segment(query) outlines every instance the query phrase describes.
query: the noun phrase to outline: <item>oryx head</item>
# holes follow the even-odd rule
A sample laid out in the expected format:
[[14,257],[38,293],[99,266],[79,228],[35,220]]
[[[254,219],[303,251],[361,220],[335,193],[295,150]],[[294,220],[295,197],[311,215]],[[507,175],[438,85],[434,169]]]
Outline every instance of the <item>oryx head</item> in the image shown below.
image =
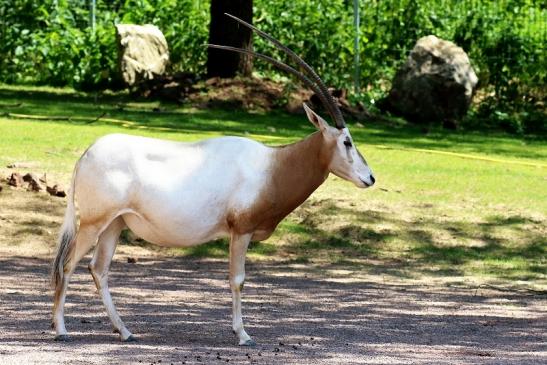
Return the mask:
[[358,187],[365,188],[371,186],[376,182],[372,172],[364,158],[355,146],[349,130],[346,126],[339,128],[332,127],[320,116],[304,103],[304,108],[308,118],[321,132],[325,141],[331,148],[331,157],[329,167],[329,171],[338,176],[353,183]]
[[332,147],[332,154],[329,166],[329,171],[340,177],[353,183],[357,186],[364,188],[372,186],[375,182],[372,172],[361,153],[356,148],[338,105],[333,99],[325,84],[313,69],[295,53],[270,35],[258,29],[252,25],[229,14],[225,14],[244,26],[252,30],[261,37],[269,41],[284,52],[304,70],[305,74],[283,63],[268,56],[248,50],[233,47],[209,44],[209,47],[233,51],[248,54],[266,61],[294,75],[315,92],[334,121],[334,127],[329,126],[326,121],[304,103],[304,108],[309,119],[321,132],[326,143]]

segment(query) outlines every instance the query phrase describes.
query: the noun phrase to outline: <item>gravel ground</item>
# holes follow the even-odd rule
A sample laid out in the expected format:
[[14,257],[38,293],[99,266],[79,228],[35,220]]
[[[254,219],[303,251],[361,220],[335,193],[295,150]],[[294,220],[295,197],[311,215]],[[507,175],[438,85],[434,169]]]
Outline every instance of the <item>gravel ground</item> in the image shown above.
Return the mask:
[[132,265],[119,257],[113,262],[110,280],[114,299],[125,323],[138,339],[136,343],[120,343],[116,334],[110,332],[111,327],[87,269],[87,262],[82,262],[72,280],[67,301],[67,327],[73,338],[71,343],[55,343],[50,326],[51,293],[48,284],[49,259],[39,257],[16,257],[0,253],[0,364],[123,364],[127,363],[170,364],[433,364],[547,364],[547,299],[544,293],[482,287],[389,279],[378,276],[361,277],[339,267],[311,267],[281,263],[248,263],[243,302],[243,312],[247,331],[259,345],[252,348],[239,347],[231,330],[231,302],[227,279],[227,263],[223,261],[199,260],[180,257],[145,258]]

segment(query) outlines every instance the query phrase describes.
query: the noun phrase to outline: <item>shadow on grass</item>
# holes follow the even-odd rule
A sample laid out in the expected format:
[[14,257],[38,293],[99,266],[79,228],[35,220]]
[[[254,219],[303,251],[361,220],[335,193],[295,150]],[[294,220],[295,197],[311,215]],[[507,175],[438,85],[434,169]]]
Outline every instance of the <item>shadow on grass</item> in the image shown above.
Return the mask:
[[[355,269],[404,277],[422,274],[441,276],[451,275],[480,274],[502,279],[536,280],[547,276],[546,254],[547,242],[544,231],[545,222],[538,218],[515,214],[490,216],[479,222],[465,221],[460,218],[448,217],[440,219],[430,212],[413,214],[411,219],[404,219],[399,215],[389,211],[367,210],[346,206],[332,199],[312,200],[304,204],[280,224],[274,237],[265,242],[252,242],[249,248],[249,254],[261,257],[275,256],[294,263],[304,263],[324,258],[329,262]],[[50,246],[54,246],[58,227],[65,208],[65,200],[19,190],[6,189],[2,193],[3,205],[0,218],[4,219],[0,231],[9,245],[21,243],[31,236],[40,237]],[[173,249],[180,255],[200,258],[205,257],[228,258],[228,244],[226,240],[216,241],[186,249]],[[126,244],[150,247],[148,243],[138,239],[131,239],[124,235],[121,241]],[[282,245],[277,244],[278,240],[284,241]]]
[[[59,123],[84,125],[88,124],[104,114],[104,118],[112,118],[133,123],[124,127],[131,129],[150,128],[168,128],[172,130],[161,130],[166,133],[172,132],[181,133],[213,132],[222,134],[243,135],[247,133],[274,135],[281,137],[302,137],[314,131],[312,125],[302,116],[289,115],[283,112],[259,113],[251,113],[241,110],[205,109],[200,110],[183,108],[178,104],[143,101],[139,103],[132,100],[126,95],[104,95],[97,99],[90,95],[77,93],[69,94],[57,94],[53,92],[41,91],[24,91],[4,89],[0,86],[0,98],[4,103],[21,106],[1,108],[0,112],[6,112],[35,115],[50,116],[59,116],[89,118],[89,121],[75,120],[50,120]],[[99,124],[104,123],[100,119],[94,123]]]
[[[252,242],[248,253],[264,257],[275,256],[289,263],[306,263],[319,260],[357,270],[363,270],[372,274],[385,274],[403,278],[410,278],[422,275],[445,276],[479,275],[498,279],[519,280],[539,280],[547,276],[546,255],[547,242],[542,232],[543,221],[518,215],[506,216],[492,216],[481,222],[465,222],[452,217],[441,220],[431,215],[424,215],[415,220],[405,220],[387,212],[352,209],[338,206],[333,200],[327,200],[307,202],[279,225],[275,237],[265,242]],[[179,255],[199,258],[228,258],[229,246],[227,240],[218,240],[198,246],[175,250]],[[350,222],[328,229],[331,219]],[[281,245],[276,244],[277,239],[283,241]]]
[[[369,268],[373,272],[382,272],[402,277],[409,277],[420,273],[437,276],[475,274],[507,279],[531,280],[544,278],[547,273],[547,241],[542,228],[545,222],[537,219],[518,215],[488,217],[483,222],[471,222],[452,217],[441,220],[430,214],[425,214],[414,220],[402,219],[399,215],[376,211],[364,211],[337,206],[332,200],[305,203],[287,223],[283,223],[279,229],[292,237],[286,250],[296,256],[295,261],[306,262],[316,256],[326,256],[333,262],[348,265],[363,265],[362,259],[377,262]],[[329,225],[330,216],[335,216],[338,222],[351,222],[338,228],[323,229]]]
[[[0,99],[3,105],[13,105],[0,108],[0,112],[52,116],[75,116],[89,118],[89,121],[67,121],[59,120],[54,122],[73,124],[88,124],[101,116],[135,123],[124,127],[131,129],[150,128],[170,128],[171,132],[184,133],[210,132],[231,135],[244,135],[248,133],[276,136],[283,139],[282,144],[315,131],[303,115],[290,115],[282,112],[256,113],[239,110],[205,109],[195,110],[175,104],[145,101],[135,101],[125,94],[104,94],[60,93],[42,90],[19,90],[0,86]],[[352,134],[357,141],[369,144],[385,144],[387,140],[394,147],[451,150],[467,153],[482,153],[534,159],[547,157],[539,149],[522,148],[522,144],[543,144],[546,138],[525,141],[516,137],[492,132],[486,139],[485,132],[461,132],[447,131],[439,129],[424,133],[421,127],[404,124],[391,124],[366,122],[366,128],[352,128]],[[95,124],[108,123],[99,119]]]

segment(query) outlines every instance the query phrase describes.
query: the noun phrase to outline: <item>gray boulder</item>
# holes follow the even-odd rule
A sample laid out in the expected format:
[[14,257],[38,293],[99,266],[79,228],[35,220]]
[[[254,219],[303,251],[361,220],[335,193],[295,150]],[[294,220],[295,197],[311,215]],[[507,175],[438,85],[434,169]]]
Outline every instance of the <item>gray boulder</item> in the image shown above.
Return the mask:
[[465,115],[471,102],[478,79],[471,65],[467,54],[459,47],[450,41],[446,41],[431,35],[418,40],[405,63],[397,72],[392,84],[392,88],[388,96],[380,106],[413,122],[420,123],[441,122],[448,126],[455,126],[458,120]]
[[132,86],[143,80],[150,80],[165,73],[169,60],[169,55],[167,42],[163,34],[156,26],[152,25],[117,24],[116,29],[119,53],[119,65],[123,78],[127,85]]

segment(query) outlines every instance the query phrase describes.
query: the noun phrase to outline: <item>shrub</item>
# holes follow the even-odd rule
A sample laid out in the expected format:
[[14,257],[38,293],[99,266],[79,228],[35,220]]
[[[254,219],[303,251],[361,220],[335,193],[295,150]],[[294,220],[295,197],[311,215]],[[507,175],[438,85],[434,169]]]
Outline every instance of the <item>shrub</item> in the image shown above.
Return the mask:
[[[395,0],[389,1],[361,0],[359,4],[361,13],[360,42],[360,76],[363,94],[359,98],[371,104],[388,91],[391,80],[418,38],[431,34],[453,41],[468,53],[479,76],[481,93],[491,95],[470,115],[482,123],[499,125],[517,132],[544,130],[541,121],[544,115],[545,53],[547,14],[542,2],[535,0],[474,1],[468,0]],[[39,2],[28,0],[0,0],[0,82],[67,85],[86,90],[119,87],[114,24],[123,22],[156,24],[163,32],[169,45],[172,70],[204,73],[207,52],[204,46],[208,41],[209,1],[191,0],[98,0],[97,17],[95,32],[89,27],[88,0],[47,0]],[[255,0],[255,23],[296,51],[320,73],[327,83],[341,87],[352,87],[354,48],[353,6],[351,0],[279,0],[275,1]],[[255,47],[257,51],[281,57],[281,52],[255,37]],[[278,71],[263,62],[255,62],[255,71],[274,77]]]

